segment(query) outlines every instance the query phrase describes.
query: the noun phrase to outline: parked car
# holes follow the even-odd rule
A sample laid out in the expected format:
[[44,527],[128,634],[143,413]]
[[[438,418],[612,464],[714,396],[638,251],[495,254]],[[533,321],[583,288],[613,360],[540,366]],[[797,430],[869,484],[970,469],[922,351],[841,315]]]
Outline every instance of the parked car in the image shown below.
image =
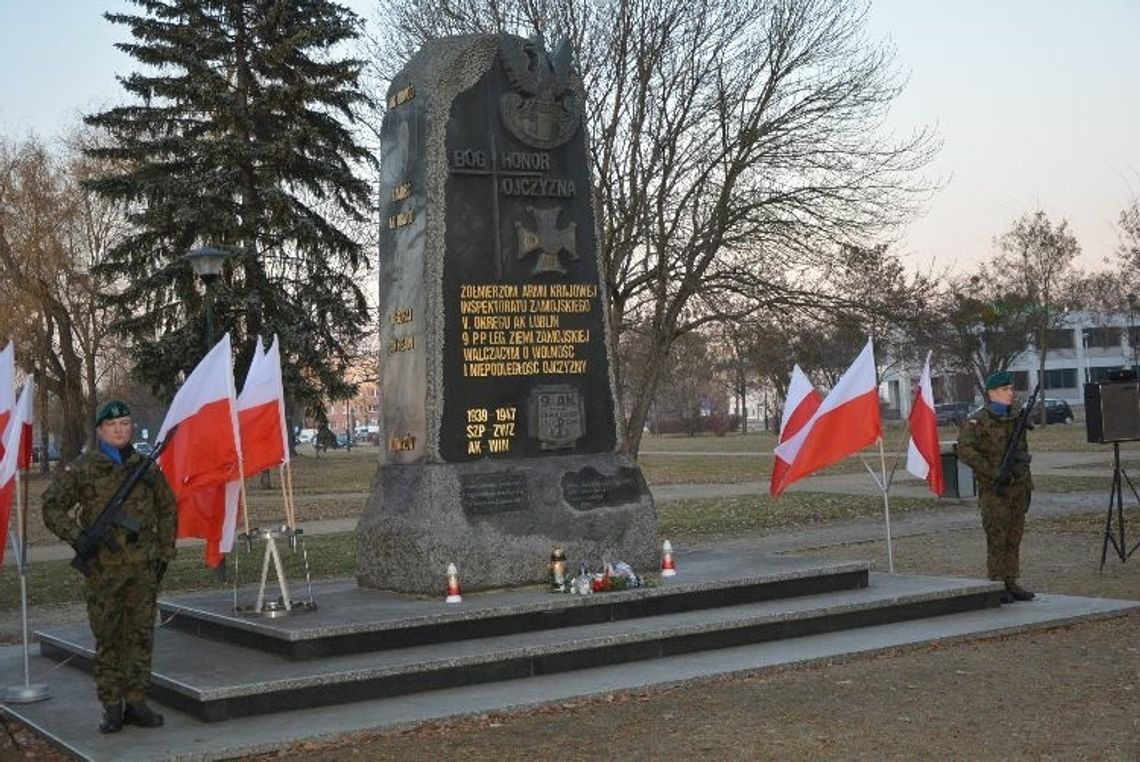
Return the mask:
[[1067,402],[1060,399],[1047,398],[1038,402],[1031,418],[1032,423],[1040,420],[1040,416],[1041,404],[1045,405],[1046,424],[1060,423],[1068,425],[1073,423],[1074,417],[1071,409]]
[[938,425],[958,425],[968,416],[971,411],[971,407],[969,403],[961,402],[951,402],[949,403],[941,403],[935,405],[935,414]]

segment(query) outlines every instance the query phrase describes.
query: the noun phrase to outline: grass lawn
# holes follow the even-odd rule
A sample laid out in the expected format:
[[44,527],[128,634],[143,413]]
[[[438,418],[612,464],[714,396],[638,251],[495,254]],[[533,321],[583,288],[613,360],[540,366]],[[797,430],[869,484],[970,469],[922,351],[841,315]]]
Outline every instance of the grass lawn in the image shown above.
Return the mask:
[[[658,505],[659,530],[663,536],[679,539],[767,531],[881,514],[882,504],[878,497],[789,492],[777,503],[763,494],[742,497],[684,500]],[[773,435],[761,432],[742,435],[645,437],[640,463],[650,485],[766,482],[771,474]],[[362,511],[380,453],[375,447],[359,447],[350,452],[339,450],[317,457],[305,446],[291,465],[298,520],[355,517]],[[353,533],[306,537],[311,575],[316,578],[351,574],[356,565]],[[64,561],[33,564],[29,569],[30,602],[34,605],[76,600],[82,592],[75,572]],[[164,587],[169,591],[222,587],[212,572],[202,567],[199,552],[187,548],[172,566]],[[274,474],[267,489],[257,477],[246,483],[252,524],[265,526],[283,520],[279,476]],[[1105,450],[1105,445],[1086,443],[1084,426],[1056,426],[1031,431],[1031,449],[1064,451]],[[1047,492],[1110,491],[1111,475],[1102,476],[1035,476],[1037,490]],[[32,545],[56,542],[41,523],[39,497],[47,483],[47,476],[34,472],[29,481],[29,540]],[[0,610],[18,606],[18,578],[8,566],[0,572]],[[891,508],[896,513],[938,509],[936,499],[892,497]],[[906,428],[889,422],[886,433],[888,460],[906,440]],[[290,579],[304,579],[300,553],[283,553]],[[828,470],[832,473],[863,471],[859,458],[850,458]],[[241,566],[241,582],[254,581],[256,563]],[[1073,520],[1103,526],[1102,513]],[[1122,443],[1121,450],[1140,456],[1138,443]],[[957,432],[947,426],[940,432],[944,439],[952,439]],[[876,448],[867,450],[867,459],[878,459]],[[1135,465],[1140,459],[1124,458]]]
[[[669,501],[657,505],[659,533],[664,537],[684,539],[694,537],[742,534],[785,529],[838,521],[883,515],[882,497],[874,496],[788,492],[777,501],[765,494],[730,497]],[[909,512],[936,510],[941,506],[936,498],[909,498],[894,496],[890,502],[892,515]]]

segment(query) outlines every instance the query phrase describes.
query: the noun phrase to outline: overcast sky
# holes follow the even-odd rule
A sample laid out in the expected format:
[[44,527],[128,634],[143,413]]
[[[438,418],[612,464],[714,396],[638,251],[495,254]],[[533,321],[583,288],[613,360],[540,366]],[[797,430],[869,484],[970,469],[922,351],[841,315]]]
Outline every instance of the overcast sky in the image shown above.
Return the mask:
[[[1093,268],[1113,253],[1118,241],[1116,222],[1123,207],[1140,193],[1140,54],[1140,0],[873,0],[867,33],[896,47],[896,63],[910,81],[891,118],[896,129],[905,131],[923,125],[934,125],[945,146],[930,173],[945,182],[924,216],[906,228],[899,246],[915,269],[970,268],[993,251],[993,240],[1025,212],[1042,209],[1055,220],[1068,219],[1083,248],[1082,264]],[[123,94],[113,77],[128,72],[132,62],[111,46],[124,32],[101,18],[101,12],[127,6],[120,0],[0,0],[0,134],[12,141],[33,133],[50,140],[78,121],[78,115],[111,104]],[[372,0],[353,0],[347,3],[367,18]]]

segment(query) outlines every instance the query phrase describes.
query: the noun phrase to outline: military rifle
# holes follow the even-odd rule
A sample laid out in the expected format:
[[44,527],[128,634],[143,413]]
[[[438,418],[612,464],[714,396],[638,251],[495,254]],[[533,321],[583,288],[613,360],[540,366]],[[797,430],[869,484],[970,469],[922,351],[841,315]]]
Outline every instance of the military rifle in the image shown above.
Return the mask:
[[1005,449],[995,482],[995,487],[998,494],[1002,494],[1012,479],[1012,467],[1018,456],[1019,444],[1029,424],[1029,420],[1034,411],[1037,397],[1040,391],[1041,384],[1038,382],[1027,402],[1021,410]]
[[111,528],[116,525],[126,530],[130,535],[137,536],[141,529],[138,520],[123,513],[122,508],[127,498],[157,459],[165,447],[171,440],[177,429],[177,424],[169,430],[165,439],[133,469],[118,487],[106,505],[92,524],[82,532],[73,545],[76,554],[70,564],[85,576],[90,576],[90,562],[95,556],[102,544],[115,551],[121,550],[112,536]]

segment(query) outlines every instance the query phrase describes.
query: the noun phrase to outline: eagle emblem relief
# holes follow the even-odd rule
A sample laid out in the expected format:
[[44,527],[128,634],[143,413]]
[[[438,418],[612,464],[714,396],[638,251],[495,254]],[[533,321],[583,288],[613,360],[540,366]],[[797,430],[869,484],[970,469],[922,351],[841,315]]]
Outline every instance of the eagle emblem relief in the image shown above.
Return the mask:
[[552,149],[564,144],[573,137],[581,120],[581,114],[578,95],[574,87],[572,53],[567,39],[560,40],[551,54],[547,54],[541,34],[526,41],[511,35],[501,34],[499,46],[499,56],[510,90],[501,96],[499,104],[500,116],[508,132],[521,143],[540,149]]

